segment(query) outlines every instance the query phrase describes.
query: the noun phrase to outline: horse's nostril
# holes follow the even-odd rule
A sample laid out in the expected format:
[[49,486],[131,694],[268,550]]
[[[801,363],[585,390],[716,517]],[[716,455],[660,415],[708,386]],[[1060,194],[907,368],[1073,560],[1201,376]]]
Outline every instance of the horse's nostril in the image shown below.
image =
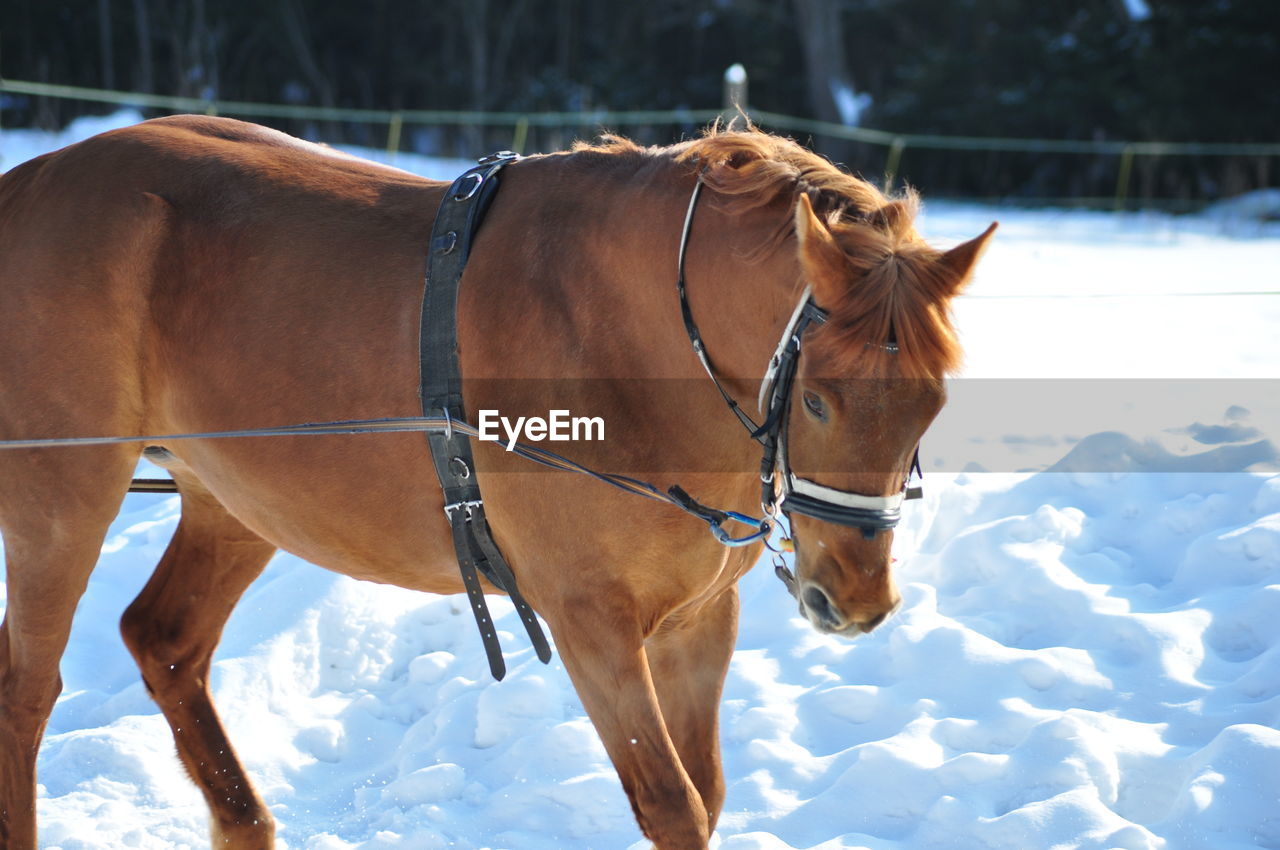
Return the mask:
[[838,625],[838,620],[827,596],[822,590],[811,585],[804,591],[803,596],[805,604],[815,617],[824,622],[834,625]]

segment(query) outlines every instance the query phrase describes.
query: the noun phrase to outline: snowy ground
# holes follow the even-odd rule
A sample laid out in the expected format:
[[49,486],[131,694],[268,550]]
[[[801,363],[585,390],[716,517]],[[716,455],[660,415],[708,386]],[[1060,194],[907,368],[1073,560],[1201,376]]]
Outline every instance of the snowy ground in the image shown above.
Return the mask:
[[[1280,481],[1265,379],[1280,379],[1280,296],[1188,294],[1275,290],[1280,236],[1271,226],[1219,219],[996,210],[939,204],[928,208],[922,230],[942,245],[975,234],[993,217],[1003,227],[959,313],[973,378],[1202,378],[1156,434],[1134,433],[1040,437],[1039,424],[1017,425],[1015,405],[991,409],[994,433],[1042,445],[1037,470],[1070,453],[1087,459],[1067,472],[929,474],[924,503],[913,503],[896,539],[905,608],[876,633],[852,643],[812,632],[766,567],[746,577],[741,633],[721,712],[729,794],[714,844],[723,850],[969,848],[1280,848]],[[212,684],[233,738],[280,823],[280,847],[330,850],[389,848],[628,848],[640,839],[619,784],[560,664],[538,665],[509,606],[494,600],[512,672],[502,684],[491,681],[470,617],[461,601],[357,583],[280,554],[237,609],[218,655]],[[161,553],[177,521],[176,499],[131,495],[112,531],[87,593],[63,665],[66,690],[53,715],[40,760],[42,845],[53,849],[206,847],[205,810],[174,758],[170,736],[119,641],[114,623]],[[4,167],[65,141],[5,130],[0,136]],[[401,167],[428,167],[404,156]]]

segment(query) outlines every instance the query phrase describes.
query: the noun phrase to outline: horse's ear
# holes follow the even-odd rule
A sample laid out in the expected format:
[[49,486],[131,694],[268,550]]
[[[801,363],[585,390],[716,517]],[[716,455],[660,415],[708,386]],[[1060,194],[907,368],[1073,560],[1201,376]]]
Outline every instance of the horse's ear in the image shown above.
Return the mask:
[[814,211],[809,196],[801,194],[797,203],[795,213],[795,227],[802,270],[807,284],[812,287],[816,302],[821,306],[831,307],[845,291],[851,271],[846,255],[830,230]]
[[953,290],[957,292],[966,284],[975,265],[985,250],[990,239],[996,230],[999,223],[993,222],[982,234],[947,251],[939,261],[947,271],[950,278],[955,281]]

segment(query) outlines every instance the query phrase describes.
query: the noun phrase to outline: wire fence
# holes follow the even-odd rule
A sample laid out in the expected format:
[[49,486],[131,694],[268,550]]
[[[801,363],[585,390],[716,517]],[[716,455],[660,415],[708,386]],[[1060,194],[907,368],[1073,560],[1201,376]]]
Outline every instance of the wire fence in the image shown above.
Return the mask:
[[[548,112],[367,109],[219,100],[107,90],[0,78],[0,94],[69,100],[171,112],[189,112],[259,119],[332,123],[384,128],[381,135],[388,156],[393,158],[404,146],[406,128],[473,128],[485,131],[488,142],[496,135],[511,149],[521,153],[531,144],[531,134],[540,128],[557,131],[551,138],[562,143],[566,132],[589,137],[602,129],[667,127],[688,133],[719,118],[736,114],[738,108],[706,109],[552,111]],[[803,134],[880,150],[885,186],[892,186],[901,173],[907,151],[1021,154],[1034,157],[1091,156],[1114,160],[1114,194],[1109,198],[1092,198],[1123,210],[1131,197],[1137,161],[1166,157],[1247,160],[1246,167],[1257,175],[1251,182],[1266,186],[1274,171],[1273,158],[1280,157],[1280,143],[1217,143],[1019,138],[902,133],[844,125],[761,110],[743,108],[757,126],[794,134]],[[739,103],[745,103],[745,87],[738,90]],[[11,99],[0,97],[0,107]],[[1107,165],[1104,180],[1113,169]]]

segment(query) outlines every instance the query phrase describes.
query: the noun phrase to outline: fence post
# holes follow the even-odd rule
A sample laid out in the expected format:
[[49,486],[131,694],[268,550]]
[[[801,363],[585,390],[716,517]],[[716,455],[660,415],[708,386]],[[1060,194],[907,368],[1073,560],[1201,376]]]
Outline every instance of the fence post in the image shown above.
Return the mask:
[[393,112],[389,121],[387,144],[388,163],[394,163],[399,150],[403,123],[403,117],[401,112],[397,110]]
[[720,118],[722,125],[727,125],[740,113],[746,116],[747,110],[748,80],[747,73],[743,65],[739,63],[735,63],[725,70],[723,81],[723,110]]
[[518,154],[523,154],[527,140],[529,125],[529,121],[527,116],[521,116],[516,123],[514,129],[511,150]]
[[1132,145],[1126,144],[1121,151],[1114,206],[1115,212],[1123,211],[1126,204],[1132,168],[1134,153]]
[[896,136],[891,143],[887,155],[884,179],[884,192],[891,192],[896,178],[903,152],[906,146],[906,140],[900,136]]

